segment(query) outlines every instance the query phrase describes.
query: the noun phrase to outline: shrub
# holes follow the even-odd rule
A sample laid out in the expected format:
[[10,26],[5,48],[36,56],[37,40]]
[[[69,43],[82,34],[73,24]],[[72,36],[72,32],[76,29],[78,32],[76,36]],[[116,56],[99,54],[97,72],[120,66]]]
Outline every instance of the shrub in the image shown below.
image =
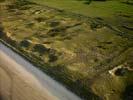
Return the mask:
[[60,33],[64,33],[66,29],[65,27],[57,27],[55,28],[54,28],[50,30],[49,29],[48,35],[53,37],[59,34]]
[[61,23],[58,21],[51,21],[48,23],[51,27],[55,27],[59,25]]
[[48,19],[44,17],[39,17],[34,19],[38,22],[42,22]]
[[45,53],[45,52],[49,50],[43,45],[41,44],[36,44],[33,48],[35,49],[33,50],[41,54]]
[[57,60],[58,58],[56,54],[56,50],[52,49],[49,49],[48,54],[49,52],[49,62],[53,62]]
[[20,46],[28,48],[30,46],[30,42],[29,41],[25,39],[26,40],[22,40],[20,43]]
[[116,70],[115,75],[119,76],[123,76],[127,71],[127,69],[125,68],[120,68]]
[[53,62],[57,60],[57,56],[54,54],[49,54],[49,62]]

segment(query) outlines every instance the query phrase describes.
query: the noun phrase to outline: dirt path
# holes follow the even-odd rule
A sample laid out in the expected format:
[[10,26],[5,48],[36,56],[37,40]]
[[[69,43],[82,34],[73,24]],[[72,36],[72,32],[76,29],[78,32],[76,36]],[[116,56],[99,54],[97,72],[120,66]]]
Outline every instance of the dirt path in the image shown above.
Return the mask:
[[[2,68],[6,70],[8,72],[9,70],[11,75],[12,73],[13,77],[19,77],[19,80],[20,78],[22,82],[18,81],[19,85],[23,83],[28,84],[33,88],[33,90],[39,91],[37,92],[43,95],[40,96],[45,96],[44,99],[38,98],[38,100],[81,100],[81,99],[71,92],[69,91],[60,84],[52,79],[41,71],[39,70],[35,67],[20,56],[2,44],[0,42],[0,68]],[[29,97],[33,97],[31,96],[35,94],[34,92],[33,94],[31,90],[30,93],[24,95],[29,95]],[[6,82],[5,86],[7,84]],[[15,86],[17,86],[16,84]],[[18,95],[20,95],[19,93]]]

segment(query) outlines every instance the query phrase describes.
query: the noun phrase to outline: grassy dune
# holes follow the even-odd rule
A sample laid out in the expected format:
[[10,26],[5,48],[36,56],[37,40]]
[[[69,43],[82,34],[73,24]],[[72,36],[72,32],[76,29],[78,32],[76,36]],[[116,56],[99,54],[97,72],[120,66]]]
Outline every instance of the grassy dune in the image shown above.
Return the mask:
[[[121,26],[119,27],[120,22],[117,24],[114,23],[113,18],[114,18],[113,11],[121,9],[124,9],[122,14],[128,13],[128,17],[119,16],[123,22],[126,21],[128,25],[133,25],[128,21],[133,20],[130,14],[132,9],[126,10],[123,7],[127,8],[131,5],[126,5],[122,3],[118,3],[118,1],[94,2],[90,5],[85,5],[83,1],[61,0],[63,1],[56,0],[54,3],[54,0],[40,0],[36,3],[30,2],[17,2],[9,5],[5,8],[1,8],[0,12],[1,26],[5,34],[0,34],[2,39],[6,41],[16,48],[22,53],[28,57],[35,65],[54,78],[64,84],[67,88],[71,90],[86,100],[98,100],[102,99],[111,100],[121,100],[121,98],[127,98],[127,94],[123,91],[129,86],[132,86],[133,82],[133,72],[132,68],[133,64],[132,60],[133,58],[133,38],[132,29],[125,28]],[[94,17],[86,17],[90,15],[85,8],[91,11],[97,9],[102,12],[100,14],[95,12],[91,15]],[[109,20],[110,16],[113,23],[110,26]],[[89,14],[86,16],[78,15],[83,13]],[[77,14],[71,13],[70,10],[74,12],[79,13]],[[109,11],[103,10],[105,8],[110,9]],[[98,6],[99,3],[106,6]],[[60,9],[60,8],[65,9],[65,11]],[[108,20],[104,19],[106,16]],[[113,3],[116,4],[112,7]],[[68,9],[68,4],[70,7]],[[72,7],[71,5],[76,5]],[[101,14],[100,19],[99,15]],[[122,96],[124,93],[124,97]],[[115,24],[115,26],[112,25]]]

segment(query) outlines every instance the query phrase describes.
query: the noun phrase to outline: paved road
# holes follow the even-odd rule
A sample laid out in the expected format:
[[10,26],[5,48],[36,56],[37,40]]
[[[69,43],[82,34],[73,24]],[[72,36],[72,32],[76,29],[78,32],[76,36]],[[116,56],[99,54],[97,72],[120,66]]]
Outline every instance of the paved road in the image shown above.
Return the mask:
[[[0,68],[4,67],[2,68],[8,71],[7,72],[9,71],[14,74],[12,75],[15,76],[15,75],[21,79],[21,81],[25,81],[23,82],[27,84],[30,84],[30,87],[34,88],[35,91],[35,89],[40,92],[37,92],[43,94],[44,97],[45,95],[45,100],[81,100],[80,98],[68,90],[60,84],[48,76],[31,64],[24,59],[22,57],[15,53],[11,50],[2,44],[0,42]],[[30,90],[29,96],[32,96],[34,93],[33,94]],[[19,84],[24,83],[22,82],[18,81]],[[7,82],[5,85],[8,84]],[[15,86],[17,86],[16,84]],[[23,91],[22,89],[21,91]],[[25,95],[27,95],[26,93]],[[37,99],[39,100],[39,98]],[[42,100],[41,98],[40,100]],[[17,90],[18,92],[18,89]]]

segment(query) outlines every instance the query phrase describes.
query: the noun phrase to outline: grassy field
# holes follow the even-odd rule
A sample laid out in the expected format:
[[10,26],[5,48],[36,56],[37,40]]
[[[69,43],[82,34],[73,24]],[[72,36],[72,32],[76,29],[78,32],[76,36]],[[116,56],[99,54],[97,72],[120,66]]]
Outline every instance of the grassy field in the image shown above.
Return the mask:
[[81,0],[30,0],[28,1],[33,1],[35,2],[44,5],[42,4],[46,5],[60,9],[65,10],[76,13],[85,15],[91,17],[110,17],[115,16],[113,15],[120,12],[123,13],[127,14],[126,13],[133,14],[133,13],[132,13],[133,9],[132,5],[129,5],[119,2],[123,0],[114,0],[110,1],[110,0],[105,2],[99,1],[94,1],[89,5],[84,3],[86,2],[83,0],[79,1]]
[[[132,30],[128,30],[124,27],[126,26],[129,27],[133,27],[132,25],[133,21],[133,6],[129,4],[123,3],[124,0],[107,0],[106,2],[102,1],[94,1],[88,5],[89,4],[85,4],[85,0],[30,0],[28,1],[33,1],[37,3],[42,5],[46,5],[52,7],[67,11],[72,12],[79,14],[81,14],[90,17],[96,18],[100,18],[104,20],[104,21],[121,30],[125,32],[126,33],[131,33],[132,35]],[[132,2],[132,0],[129,1]]]
[[[71,0],[37,0],[37,4],[29,2],[20,2],[20,1],[4,7],[1,6],[0,12],[0,22],[1,30],[6,34],[0,34],[1,38],[9,43],[15,47],[38,67],[51,76],[63,84],[69,89],[86,100],[120,100],[123,98],[127,99],[131,92],[132,91],[126,88],[132,87],[133,81],[133,73],[132,69],[133,63],[132,61],[133,57],[133,45],[132,22],[132,9],[131,5],[124,4],[117,1],[97,2],[93,2],[89,5],[85,5],[83,1]],[[119,10],[123,12],[118,14]],[[87,16],[78,15],[80,14],[86,15]],[[126,27],[121,27],[126,24]],[[128,91],[126,93],[123,91]]]

